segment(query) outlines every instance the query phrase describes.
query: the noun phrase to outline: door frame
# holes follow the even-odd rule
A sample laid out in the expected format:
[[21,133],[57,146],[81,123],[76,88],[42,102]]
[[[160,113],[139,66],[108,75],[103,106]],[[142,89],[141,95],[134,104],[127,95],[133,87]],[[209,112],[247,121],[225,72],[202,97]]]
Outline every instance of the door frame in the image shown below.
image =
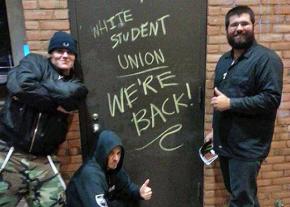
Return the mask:
[[[205,111],[205,101],[206,79],[206,66],[207,44],[207,33],[208,1],[200,0],[202,9],[202,13],[204,18],[199,18],[200,24],[205,26],[201,28],[202,38],[200,42],[199,48],[201,48],[199,55],[199,57],[204,64],[202,65],[204,66],[200,71],[201,87],[198,95],[199,97],[199,104],[202,115],[201,119],[203,131],[204,131]],[[92,152],[89,148],[94,144],[91,140],[92,136],[96,136],[96,134],[92,133],[92,125],[98,121],[92,123],[92,120],[89,119],[89,113],[84,102],[80,108],[79,116],[80,120],[81,144],[83,162],[84,161],[89,158]],[[78,27],[77,15],[76,0],[69,0],[68,3],[69,13],[70,29],[73,36],[78,40],[79,35],[77,27]],[[199,201],[202,207],[204,202],[203,203],[204,195],[203,196],[204,188],[204,171],[203,169],[200,182],[197,184],[199,185],[197,195]],[[76,64],[76,69],[79,74],[81,78],[83,78],[81,66],[81,54],[80,54]],[[203,143],[203,139],[198,141],[201,145]]]

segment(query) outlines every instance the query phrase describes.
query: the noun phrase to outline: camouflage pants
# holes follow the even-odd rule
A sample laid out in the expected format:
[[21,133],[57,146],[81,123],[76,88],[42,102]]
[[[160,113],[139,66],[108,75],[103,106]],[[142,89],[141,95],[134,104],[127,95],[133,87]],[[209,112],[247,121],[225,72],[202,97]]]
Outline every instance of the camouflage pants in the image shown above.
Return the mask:
[[[54,173],[46,157],[39,157],[28,154],[21,153],[14,151],[7,164],[0,174],[0,206],[7,207],[12,207],[16,206],[22,198],[26,198],[25,199],[29,206],[34,207],[41,207],[64,206],[64,189],[61,184],[58,177]],[[1,166],[10,148],[6,146],[4,142],[0,140],[0,166]]]

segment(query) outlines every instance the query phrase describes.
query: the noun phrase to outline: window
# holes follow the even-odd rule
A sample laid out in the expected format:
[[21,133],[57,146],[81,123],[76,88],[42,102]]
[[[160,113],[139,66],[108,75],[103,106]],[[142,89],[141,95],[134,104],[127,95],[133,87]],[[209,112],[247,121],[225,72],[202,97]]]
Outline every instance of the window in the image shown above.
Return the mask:
[[5,0],[0,0],[0,107],[2,107],[3,102],[4,104],[4,99],[6,95],[6,90],[5,85],[7,78],[7,73],[9,69],[13,66],[12,52],[11,47],[10,35],[9,32],[8,23]]
[[9,33],[8,22],[7,17],[5,0],[0,0],[0,84],[4,84],[6,81],[6,76],[7,72],[13,65],[10,37]]

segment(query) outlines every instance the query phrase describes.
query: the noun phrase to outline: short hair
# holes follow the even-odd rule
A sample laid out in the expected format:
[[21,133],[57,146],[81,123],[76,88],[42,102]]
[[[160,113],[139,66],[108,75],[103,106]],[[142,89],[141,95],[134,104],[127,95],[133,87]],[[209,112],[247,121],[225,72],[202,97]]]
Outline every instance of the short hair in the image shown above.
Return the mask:
[[240,16],[240,15],[245,13],[250,15],[250,19],[253,25],[255,22],[255,15],[252,9],[249,7],[245,5],[239,5],[235,7],[228,11],[225,17],[225,23],[226,29],[227,29],[229,25],[229,21],[230,17],[236,15]]

